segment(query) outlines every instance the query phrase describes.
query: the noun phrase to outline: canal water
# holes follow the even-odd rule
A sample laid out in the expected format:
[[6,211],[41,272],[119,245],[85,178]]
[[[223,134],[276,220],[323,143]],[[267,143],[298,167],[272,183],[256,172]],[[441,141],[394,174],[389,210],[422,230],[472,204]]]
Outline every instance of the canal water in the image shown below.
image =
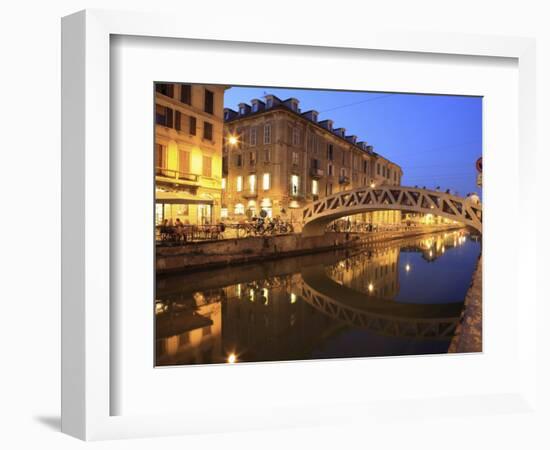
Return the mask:
[[155,308],[156,336],[156,366],[220,363],[301,360],[313,359],[446,353],[458,322],[481,249],[480,241],[463,230],[368,245],[346,251],[340,250],[266,262],[157,278]]

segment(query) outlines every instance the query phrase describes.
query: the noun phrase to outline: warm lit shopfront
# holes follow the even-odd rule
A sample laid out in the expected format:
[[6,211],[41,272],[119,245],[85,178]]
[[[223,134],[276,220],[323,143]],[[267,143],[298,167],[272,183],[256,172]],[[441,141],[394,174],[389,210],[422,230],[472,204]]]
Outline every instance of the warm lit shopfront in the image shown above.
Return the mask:
[[177,218],[184,224],[199,225],[205,225],[215,223],[214,210],[214,199],[208,194],[195,195],[185,192],[169,192],[156,190],[155,215],[155,225],[161,225],[166,219],[169,224],[175,224]]

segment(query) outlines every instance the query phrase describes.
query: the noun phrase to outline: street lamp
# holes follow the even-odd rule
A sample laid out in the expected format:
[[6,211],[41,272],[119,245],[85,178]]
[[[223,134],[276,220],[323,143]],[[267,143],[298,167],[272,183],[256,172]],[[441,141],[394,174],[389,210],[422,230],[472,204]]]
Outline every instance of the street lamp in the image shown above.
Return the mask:
[[228,142],[231,146],[235,146],[238,142],[238,138],[236,136],[232,135],[231,134],[228,138]]

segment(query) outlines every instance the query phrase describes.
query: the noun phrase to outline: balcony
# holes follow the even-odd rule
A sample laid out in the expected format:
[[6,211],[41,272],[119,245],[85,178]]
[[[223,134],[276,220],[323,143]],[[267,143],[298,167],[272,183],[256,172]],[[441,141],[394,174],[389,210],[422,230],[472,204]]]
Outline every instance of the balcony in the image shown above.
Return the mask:
[[169,178],[171,181],[183,183],[190,183],[194,184],[199,182],[199,175],[181,172],[175,170],[158,167],[156,167],[155,174],[158,177]]
[[315,179],[319,179],[323,177],[324,175],[324,171],[323,169],[311,167],[310,170],[310,176]]
[[349,185],[350,183],[350,178],[349,176],[341,175],[339,177],[339,184],[345,185]]
[[257,198],[258,194],[258,192],[256,191],[250,192],[252,191],[243,191],[241,194],[242,197],[246,199],[252,199]]

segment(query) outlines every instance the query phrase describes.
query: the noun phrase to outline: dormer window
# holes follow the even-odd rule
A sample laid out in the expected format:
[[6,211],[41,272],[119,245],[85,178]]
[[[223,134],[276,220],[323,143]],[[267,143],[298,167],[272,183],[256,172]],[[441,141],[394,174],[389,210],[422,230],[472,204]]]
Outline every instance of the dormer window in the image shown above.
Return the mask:
[[273,100],[272,98],[268,98],[266,102],[266,108],[272,108],[273,104]]
[[313,121],[316,122],[317,122],[318,116],[319,115],[315,112],[314,111],[311,115]]
[[258,112],[259,108],[259,106],[257,102],[256,102],[252,104],[252,111],[254,112]]
[[241,115],[245,115],[246,113],[246,108],[243,106],[242,105],[239,109],[239,114]]

